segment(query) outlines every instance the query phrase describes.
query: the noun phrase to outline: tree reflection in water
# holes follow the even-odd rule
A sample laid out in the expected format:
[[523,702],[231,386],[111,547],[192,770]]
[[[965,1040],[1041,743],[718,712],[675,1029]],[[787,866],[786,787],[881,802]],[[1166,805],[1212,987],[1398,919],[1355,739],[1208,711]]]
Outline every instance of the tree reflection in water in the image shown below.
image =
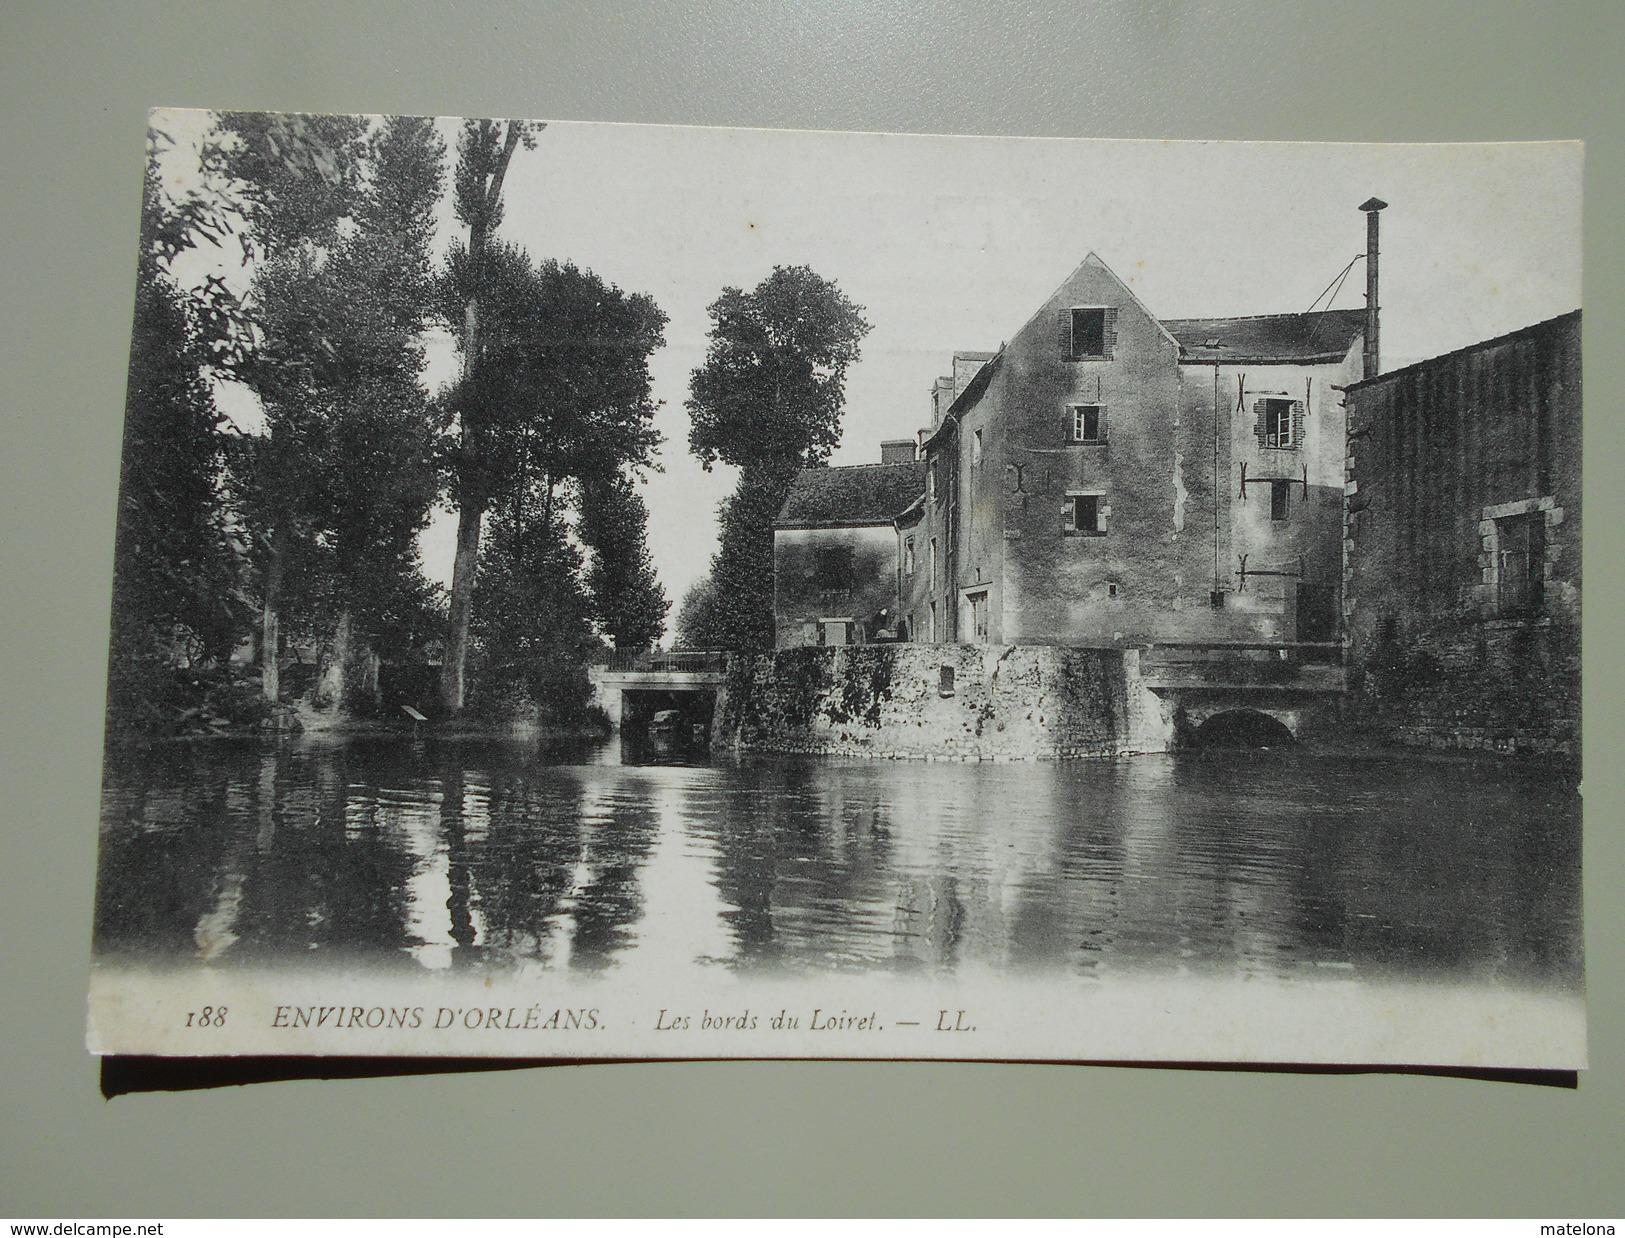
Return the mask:
[[176,745],[108,755],[95,940],[100,954],[187,963],[322,961],[438,968],[602,971],[626,966],[771,972],[952,972],[970,966],[1081,977],[1170,968],[1227,974],[1449,976],[1579,987],[1579,798],[1571,784],[1525,765],[1245,752],[1054,764],[974,765],[761,758],[683,768],[621,767],[610,750],[542,754],[520,743],[363,741]]

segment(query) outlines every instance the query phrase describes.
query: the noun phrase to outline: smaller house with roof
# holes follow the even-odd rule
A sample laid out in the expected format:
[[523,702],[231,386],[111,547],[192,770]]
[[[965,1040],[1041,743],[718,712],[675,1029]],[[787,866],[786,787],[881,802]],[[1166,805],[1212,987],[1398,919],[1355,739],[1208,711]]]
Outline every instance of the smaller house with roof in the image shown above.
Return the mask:
[[774,526],[776,646],[831,645],[910,639],[911,632],[899,625],[898,588],[900,564],[897,517],[911,508],[918,509],[923,490],[925,465],[917,460],[914,440],[883,442],[881,464],[804,469],[794,480]]

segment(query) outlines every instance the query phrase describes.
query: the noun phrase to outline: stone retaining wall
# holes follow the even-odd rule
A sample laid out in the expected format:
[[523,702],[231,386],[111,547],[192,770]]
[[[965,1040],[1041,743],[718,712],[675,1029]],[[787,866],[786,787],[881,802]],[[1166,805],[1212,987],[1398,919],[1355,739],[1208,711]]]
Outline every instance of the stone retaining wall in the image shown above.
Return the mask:
[[906,644],[794,649],[732,659],[717,708],[718,743],[744,750],[869,756],[878,758],[999,761],[1113,756],[1168,749],[1174,731],[1161,703],[1141,682],[1137,650]]

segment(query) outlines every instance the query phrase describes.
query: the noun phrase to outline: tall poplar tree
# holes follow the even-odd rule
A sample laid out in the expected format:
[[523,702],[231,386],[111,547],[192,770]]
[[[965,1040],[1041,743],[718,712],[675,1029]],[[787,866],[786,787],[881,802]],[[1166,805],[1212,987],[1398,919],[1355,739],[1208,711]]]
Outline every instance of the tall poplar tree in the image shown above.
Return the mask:
[[482,319],[488,297],[490,240],[503,215],[502,189],[511,159],[520,144],[532,150],[542,125],[519,121],[469,120],[460,134],[454,188],[455,216],[469,229],[464,255],[467,277],[462,284],[459,328],[464,370],[453,403],[459,426],[459,440],[454,456],[451,497],[459,515],[451,591],[448,632],[441,679],[442,706],[453,714],[463,707],[470,624],[482,522],[492,496],[485,475],[491,450],[490,422],[499,414],[491,395],[491,370],[486,353]]

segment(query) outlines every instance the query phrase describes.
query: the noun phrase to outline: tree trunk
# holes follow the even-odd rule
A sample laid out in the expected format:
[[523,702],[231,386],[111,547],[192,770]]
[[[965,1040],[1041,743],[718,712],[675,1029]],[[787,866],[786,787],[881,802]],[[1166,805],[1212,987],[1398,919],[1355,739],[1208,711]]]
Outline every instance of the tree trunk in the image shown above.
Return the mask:
[[484,506],[465,502],[460,505],[458,531],[449,608],[449,632],[441,673],[442,706],[453,715],[463,709],[465,690],[465,671],[474,586]]
[[284,570],[284,557],[280,536],[273,534],[269,559],[266,569],[260,639],[260,655],[262,682],[262,696],[274,704],[280,699],[280,636],[279,613]]
[[359,691],[365,695],[373,712],[377,713],[381,711],[384,703],[381,687],[381,659],[369,640],[363,651],[361,662],[362,678]]
[[333,630],[318,680],[315,701],[318,708],[343,712],[348,704],[347,691],[349,664],[351,653],[352,616],[346,607],[340,613]]

